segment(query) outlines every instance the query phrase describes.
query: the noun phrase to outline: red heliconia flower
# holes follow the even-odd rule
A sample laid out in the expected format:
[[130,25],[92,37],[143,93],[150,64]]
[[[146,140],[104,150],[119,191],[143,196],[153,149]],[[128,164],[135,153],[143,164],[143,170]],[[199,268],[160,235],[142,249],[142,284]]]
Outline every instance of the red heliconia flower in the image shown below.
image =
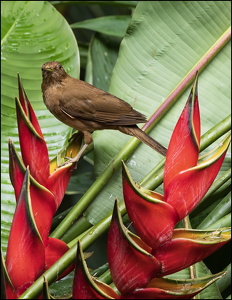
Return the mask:
[[[78,242],[76,267],[73,284],[73,299],[163,299],[190,299],[221,277],[226,273],[224,271],[217,274],[195,279],[178,279],[154,278],[161,275],[162,265],[156,257],[151,254],[152,249],[139,237],[128,230],[123,224],[118,204],[116,200],[113,212],[112,220],[109,231],[108,247],[108,256],[109,266],[113,281],[119,292],[117,293],[109,286],[90,275],[89,271],[85,262],[81,248],[81,243]],[[201,234],[198,240],[205,238],[205,234]],[[217,231],[213,233],[220,235]],[[226,236],[226,229],[223,234]]]
[[[225,157],[230,141],[230,135],[226,135],[220,144],[207,158],[199,159],[200,139],[200,115],[198,102],[197,81],[197,75],[186,104],[173,132],[168,148],[164,171],[164,195],[145,189],[133,181],[125,164],[123,162],[123,191],[125,204],[129,218],[138,236],[129,231],[123,224],[116,200],[108,236],[108,243],[107,247],[109,267],[113,281],[119,292],[122,299],[190,299],[224,274],[220,273],[206,277],[187,280],[160,278],[186,268],[202,260],[221,247],[230,240],[230,228],[224,228],[213,230],[175,229],[176,224],[191,212],[205,195],[218,173]],[[90,298],[94,295],[98,299],[111,299],[109,295],[101,294],[95,284],[89,283],[92,279],[85,282],[85,291],[91,291],[83,294],[79,283],[80,278],[91,278],[87,268],[80,270],[81,265],[77,264],[72,295],[77,298],[81,295]]]
[[[174,227],[179,220],[177,213],[178,208],[173,208],[173,214],[171,214],[170,204],[165,202],[160,194],[145,190],[138,185],[134,183],[124,163],[123,164],[123,180],[124,198],[128,214],[136,231],[139,235],[152,249],[151,254],[155,256],[160,262],[162,266],[160,274],[155,277],[159,277],[176,272],[193,264],[203,259],[224,245],[230,238],[230,228],[223,228],[219,230],[206,231],[182,229],[174,229]],[[202,162],[196,167],[192,169],[200,173],[201,171],[206,172],[207,168],[211,172],[213,167],[218,164],[218,162],[222,163],[221,159],[229,145],[229,136],[227,136],[213,154],[212,157]],[[211,180],[211,174],[204,180]],[[162,209],[166,205],[168,209]],[[179,188],[184,187],[184,183],[181,187],[181,183]],[[193,179],[193,184],[196,182]]]
[[[75,165],[70,163],[59,167],[57,166],[63,162],[58,162],[54,159],[49,163],[48,149],[41,130],[38,121],[19,79],[18,78],[19,90],[19,99],[16,97],[16,106],[19,136],[22,159],[19,156],[11,140],[9,140],[10,168],[10,177],[15,193],[17,204],[10,232],[6,257],[6,279],[7,296],[9,299],[18,297],[47,269],[63,255],[70,248],[63,241],[49,237],[53,217],[62,200]],[[78,139],[73,139],[71,143],[63,150],[61,158],[70,155],[74,156],[79,151],[81,144],[81,140],[79,136]],[[73,265],[60,276],[63,276],[73,269]]]

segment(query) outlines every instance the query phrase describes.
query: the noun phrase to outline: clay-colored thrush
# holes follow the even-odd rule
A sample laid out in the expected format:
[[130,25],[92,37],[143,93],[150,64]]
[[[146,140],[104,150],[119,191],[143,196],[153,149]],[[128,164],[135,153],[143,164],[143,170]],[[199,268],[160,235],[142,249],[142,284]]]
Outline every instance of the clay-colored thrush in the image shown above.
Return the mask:
[[43,63],[42,70],[43,81],[42,84],[42,90],[44,102],[47,107],[54,116],[62,122],[84,134],[84,145],[77,156],[68,160],[67,163],[78,161],[80,157],[86,148],[92,141],[91,133],[96,130],[109,129],[118,130],[129,135],[134,136],[161,154],[166,155],[167,149],[149,136],[136,125],[138,123],[143,123],[147,122],[146,117],[139,112],[133,109],[131,105],[111,94],[82,81],[69,76],[58,61]]

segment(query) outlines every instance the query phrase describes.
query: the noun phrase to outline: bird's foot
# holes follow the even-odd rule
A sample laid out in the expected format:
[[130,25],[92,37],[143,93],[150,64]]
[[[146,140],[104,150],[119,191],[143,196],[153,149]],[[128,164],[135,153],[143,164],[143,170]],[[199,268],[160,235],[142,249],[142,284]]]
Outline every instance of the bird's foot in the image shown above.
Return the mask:
[[74,169],[76,169],[77,165],[77,163],[79,159],[76,159],[76,157],[73,158],[67,157],[64,158],[68,160],[66,161],[62,164],[57,167],[59,168],[65,166],[71,163],[75,163],[75,165]]
[[67,157],[66,155],[65,159],[67,159],[63,164],[59,165],[58,169],[59,168],[69,165],[67,164],[74,164],[75,162],[75,166],[74,169],[78,168],[77,167],[77,163],[80,158],[80,156],[78,157],[76,156],[72,158],[73,157]]
[[75,170],[77,166],[77,163],[81,157],[86,148],[87,148],[88,144],[85,144],[80,150],[75,157],[71,158],[70,157],[66,157],[64,158],[68,160],[67,161],[60,165],[59,164],[59,168],[69,164],[72,163],[76,163],[75,168],[74,166]]

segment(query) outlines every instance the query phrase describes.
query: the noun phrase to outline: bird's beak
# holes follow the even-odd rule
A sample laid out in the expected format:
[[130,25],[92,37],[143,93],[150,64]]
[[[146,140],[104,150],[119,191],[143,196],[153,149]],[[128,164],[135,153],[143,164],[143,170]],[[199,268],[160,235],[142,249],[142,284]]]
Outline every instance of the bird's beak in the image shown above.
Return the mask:
[[49,68],[45,68],[46,71],[53,72],[53,69]]

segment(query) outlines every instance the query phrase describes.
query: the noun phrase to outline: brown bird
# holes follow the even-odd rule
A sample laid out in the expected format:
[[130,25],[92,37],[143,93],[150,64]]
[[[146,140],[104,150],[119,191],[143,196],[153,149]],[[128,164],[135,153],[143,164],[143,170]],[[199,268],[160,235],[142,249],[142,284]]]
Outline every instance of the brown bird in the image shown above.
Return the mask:
[[96,130],[109,129],[118,130],[129,135],[134,136],[164,156],[166,155],[167,149],[149,136],[136,125],[138,123],[143,123],[147,122],[146,117],[139,112],[133,109],[131,105],[113,95],[85,82],[69,76],[65,71],[60,62],[54,61],[43,64],[42,69],[42,78],[43,76],[42,89],[44,103],[52,114],[63,123],[83,133],[84,137],[84,146],[74,158],[71,158],[64,164],[78,161],[80,157],[86,148],[92,141],[91,133]]

